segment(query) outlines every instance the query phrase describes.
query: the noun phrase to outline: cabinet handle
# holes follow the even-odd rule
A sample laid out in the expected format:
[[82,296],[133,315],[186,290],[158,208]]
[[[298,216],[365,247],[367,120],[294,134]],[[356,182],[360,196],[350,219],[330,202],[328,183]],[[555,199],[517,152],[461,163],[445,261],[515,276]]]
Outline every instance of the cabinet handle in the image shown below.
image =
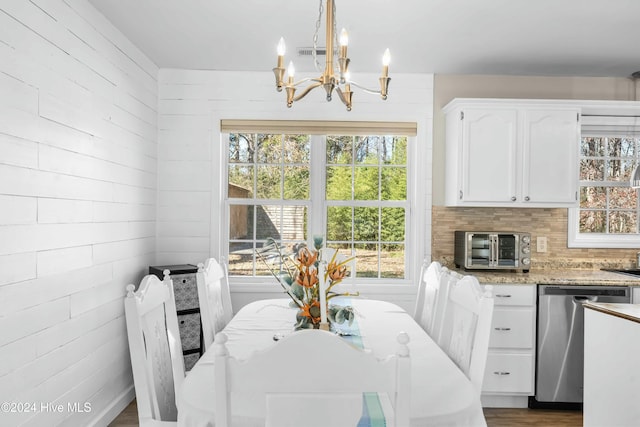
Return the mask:
[[508,294],[496,294],[495,297],[500,298],[509,298],[513,296],[509,294]]
[[509,327],[495,327],[494,329],[498,331],[509,331],[512,329]]
[[503,376],[510,375],[510,372],[502,371],[494,371],[493,373],[496,375]]
[[514,195],[512,198],[511,196],[511,201],[515,202],[517,199]]
[[459,191],[459,199],[462,200],[463,198],[463,192],[461,191]]
[[530,197],[528,196],[526,196],[525,199],[525,201],[530,201]]

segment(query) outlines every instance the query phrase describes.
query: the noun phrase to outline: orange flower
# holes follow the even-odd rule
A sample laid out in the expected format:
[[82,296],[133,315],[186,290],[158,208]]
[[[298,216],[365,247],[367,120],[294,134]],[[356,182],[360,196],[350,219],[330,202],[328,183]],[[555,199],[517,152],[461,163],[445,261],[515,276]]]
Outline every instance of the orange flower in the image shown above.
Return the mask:
[[320,310],[320,305],[319,301],[315,300],[308,304],[306,303],[302,306],[300,315],[309,318],[313,323],[317,323],[321,321]]
[[319,282],[317,274],[318,274],[317,269],[312,269],[306,268],[308,269],[300,270],[298,275],[295,281],[300,285],[306,288],[310,288],[314,286]]
[[327,273],[329,278],[333,281],[340,281],[346,277],[347,269],[346,265],[338,266],[335,262],[330,262],[327,268]]
[[318,255],[318,251],[311,252],[307,247],[303,247],[298,253],[298,257],[297,259],[299,263],[303,266],[307,267],[311,266],[316,262]]

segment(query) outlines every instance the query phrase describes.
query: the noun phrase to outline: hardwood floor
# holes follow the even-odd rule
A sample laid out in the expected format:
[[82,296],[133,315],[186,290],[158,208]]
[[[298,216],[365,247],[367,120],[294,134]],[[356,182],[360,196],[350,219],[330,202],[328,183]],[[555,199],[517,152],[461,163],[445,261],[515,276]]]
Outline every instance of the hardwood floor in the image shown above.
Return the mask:
[[[484,411],[488,427],[530,427],[534,426],[547,427],[578,427],[583,425],[581,411],[569,411],[533,409],[485,408]],[[108,427],[138,427],[137,407],[134,400]]]
[[573,410],[559,410],[516,408],[485,408],[484,412],[488,427],[531,427],[535,426],[554,427],[581,427],[583,423],[582,411]]
[[113,422],[109,424],[109,427],[139,427],[136,400],[134,399],[118,416]]

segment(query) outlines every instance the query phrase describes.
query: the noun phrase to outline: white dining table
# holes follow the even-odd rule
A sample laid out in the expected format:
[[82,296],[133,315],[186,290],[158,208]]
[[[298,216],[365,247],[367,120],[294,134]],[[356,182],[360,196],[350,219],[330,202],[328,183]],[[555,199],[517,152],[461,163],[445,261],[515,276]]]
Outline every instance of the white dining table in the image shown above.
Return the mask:
[[[465,375],[449,358],[404,309],[389,302],[359,298],[352,298],[338,303],[351,305],[355,309],[358,335],[344,338],[361,340],[362,346],[381,358],[393,354],[397,346],[396,338],[399,331],[405,331],[410,337],[409,345],[411,361],[411,426],[486,426],[479,394]],[[246,359],[254,352],[277,344],[277,338],[293,333],[296,309],[291,308],[287,299],[268,299],[254,302],[242,307],[225,328],[224,332],[228,337],[227,347],[231,356],[240,359]],[[214,351],[207,351],[187,375],[177,398],[178,414],[178,427],[214,427]],[[231,399],[234,424],[245,426],[264,426],[265,400],[255,396],[244,396]],[[327,363],[340,363],[329,359]]]

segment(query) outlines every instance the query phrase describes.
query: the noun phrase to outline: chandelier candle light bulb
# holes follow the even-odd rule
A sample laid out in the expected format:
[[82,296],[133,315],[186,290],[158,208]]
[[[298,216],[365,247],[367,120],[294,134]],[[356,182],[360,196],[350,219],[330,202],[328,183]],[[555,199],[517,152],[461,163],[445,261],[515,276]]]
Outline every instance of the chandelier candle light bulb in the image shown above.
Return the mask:
[[288,83],[289,85],[293,85],[294,82],[295,68],[292,61],[290,61],[288,67],[287,71],[288,77]]
[[383,66],[383,77],[388,77],[388,70],[390,62],[390,52],[388,48],[384,52],[382,60]]
[[276,88],[279,92],[282,90],[284,74],[285,71],[284,66],[284,56],[286,52],[286,48],[284,38],[281,37],[277,46],[277,53],[278,57],[277,62],[277,66],[273,70],[274,74],[276,78]]
[[350,61],[347,56],[348,40],[348,34],[344,27],[341,31],[339,41],[340,48],[339,55],[339,60],[338,58],[340,73],[340,83],[345,83],[346,76],[345,76],[348,72],[348,66]]
[[288,81],[286,86],[287,100],[287,106],[290,107],[294,101],[295,91],[295,85],[294,81],[295,69],[292,61],[290,61],[287,72],[288,74]]
[[277,46],[277,51],[279,66],[282,66],[281,62],[283,62],[284,56],[286,52],[286,47],[285,42],[283,37],[281,37]]
[[346,57],[346,52],[348,44],[348,34],[345,28],[342,28],[340,35],[339,42],[340,46],[344,49],[341,49],[341,56]]

